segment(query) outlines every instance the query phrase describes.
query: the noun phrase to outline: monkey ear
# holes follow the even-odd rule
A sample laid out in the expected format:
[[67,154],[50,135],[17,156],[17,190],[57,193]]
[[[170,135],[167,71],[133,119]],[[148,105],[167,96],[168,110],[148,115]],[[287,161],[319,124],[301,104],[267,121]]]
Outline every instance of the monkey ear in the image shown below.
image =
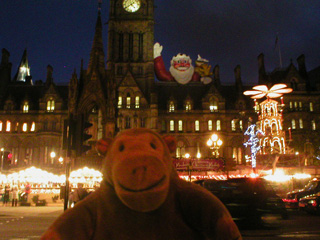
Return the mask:
[[108,151],[111,144],[112,140],[111,138],[103,138],[101,139],[96,142],[96,146],[95,147],[97,151],[99,154],[100,155],[105,156]]
[[177,143],[175,137],[168,135],[167,136],[163,136],[163,139],[164,141],[167,145],[170,152],[171,153],[173,153],[176,149]]

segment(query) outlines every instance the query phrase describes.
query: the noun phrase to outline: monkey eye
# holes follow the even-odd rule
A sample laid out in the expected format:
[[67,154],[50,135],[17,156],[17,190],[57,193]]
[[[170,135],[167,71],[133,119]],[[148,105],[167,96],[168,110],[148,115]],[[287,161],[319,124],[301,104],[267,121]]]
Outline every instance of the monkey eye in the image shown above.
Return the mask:
[[120,152],[124,151],[125,147],[123,144],[120,144],[119,149]]
[[156,145],[155,144],[151,142],[150,145],[153,149],[156,149]]

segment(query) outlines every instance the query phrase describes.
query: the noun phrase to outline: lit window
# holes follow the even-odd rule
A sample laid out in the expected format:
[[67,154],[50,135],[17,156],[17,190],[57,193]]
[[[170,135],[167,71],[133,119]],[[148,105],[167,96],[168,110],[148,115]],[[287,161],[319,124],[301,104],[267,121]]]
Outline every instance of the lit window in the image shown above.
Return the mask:
[[174,112],[175,110],[174,102],[172,101],[170,101],[169,104],[169,112]]
[[210,99],[209,105],[209,109],[211,112],[215,112],[218,111],[218,102],[216,100],[212,99]]
[[221,122],[222,121],[218,120],[216,122],[216,129],[217,131],[221,131]]
[[120,95],[118,98],[118,108],[122,108],[122,98]]
[[315,120],[313,120],[311,121],[312,129],[312,130],[316,130],[316,124]]
[[126,108],[128,108],[129,110],[131,103],[131,99],[129,94],[128,93],[126,100]]
[[310,112],[313,112],[313,103],[311,102],[310,101],[309,106]]
[[212,131],[213,127],[212,120],[208,120],[208,131]]
[[6,123],[6,132],[10,132],[11,130],[11,123],[12,122],[8,121]]
[[195,131],[200,131],[200,125],[199,120],[196,120],[195,123]]
[[295,119],[292,119],[291,123],[292,125],[292,129],[296,129],[296,126]]
[[302,109],[302,102],[299,102],[299,108]]
[[22,130],[24,132],[28,131],[27,130],[27,123],[23,123]]
[[131,126],[131,120],[129,116],[127,116],[126,119],[126,129],[129,129]]
[[239,127],[242,132],[243,129],[243,121],[241,120],[239,120]]
[[180,120],[178,122],[178,131],[181,131],[179,132],[183,131],[183,122],[184,121]]
[[174,120],[170,120],[170,128],[169,126],[170,131],[174,131]]
[[135,108],[139,108],[140,106],[140,98],[141,97],[137,96],[135,98]]
[[32,122],[31,128],[30,131],[33,132],[35,131],[35,122]]
[[232,131],[236,131],[236,124],[234,118],[231,122],[231,129]]
[[294,108],[293,107],[293,105],[291,101],[289,103],[290,109]]
[[0,121],[0,131],[2,131],[3,125],[2,121]]
[[29,104],[26,100],[26,102],[24,102],[23,108],[23,112],[26,113],[29,111]]
[[55,100],[54,102],[53,98],[50,98],[47,102],[47,111],[49,112],[53,112],[55,108]]
[[301,119],[299,119],[299,125],[300,129],[303,129],[303,120]]
[[298,107],[298,102],[294,102],[294,108],[297,109]]
[[191,111],[192,107],[190,101],[187,101],[186,104],[186,111]]

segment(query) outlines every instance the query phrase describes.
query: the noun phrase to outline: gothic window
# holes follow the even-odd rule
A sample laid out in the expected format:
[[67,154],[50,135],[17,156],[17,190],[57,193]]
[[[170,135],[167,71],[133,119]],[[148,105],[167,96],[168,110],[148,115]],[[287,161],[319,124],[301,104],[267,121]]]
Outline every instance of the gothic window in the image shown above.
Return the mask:
[[126,108],[128,108],[129,110],[131,103],[131,98],[129,93],[128,92],[126,99]]
[[53,98],[50,98],[47,102],[47,112],[53,112],[55,108],[55,100],[54,102]]
[[124,37],[123,33],[120,33],[119,36],[119,60],[122,61],[123,59],[123,53]]
[[175,110],[175,106],[174,101],[170,101],[169,104],[169,112],[174,112]]
[[139,59],[142,60],[143,56],[143,33],[139,33],[139,49],[138,56],[139,54]]
[[178,131],[181,132],[183,131],[183,122],[184,121],[180,120],[178,122]]
[[195,130],[196,132],[200,131],[200,124],[199,120],[195,120]]
[[6,123],[6,132],[10,132],[11,130],[11,123],[12,122],[8,121]]
[[311,121],[312,129],[312,130],[316,130],[316,124],[315,120],[313,120]]
[[186,101],[185,110],[188,112],[192,110],[192,106],[191,101],[187,100],[189,101]]
[[122,98],[120,95],[118,98],[118,107],[119,109],[122,108]]
[[300,117],[299,121],[299,125],[300,129],[303,129],[303,121]]
[[311,101],[309,104],[309,108],[310,112],[313,112],[313,103]]
[[216,129],[217,131],[221,131],[221,120],[217,120],[216,123]]
[[208,120],[208,131],[212,131],[213,129],[213,125],[212,120]]
[[125,124],[126,129],[129,129],[131,126],[131,120],[129,116],[127,116],[126,119],[126,126]]
[[234,118],[231,122],[231,129],[232,131],[236,131],[236,122]]
[[169,130],[173,132],[174,130],[174,120],[170,120],[170,123]]
[[128,48],[129,54],[129,60],[133,60],[133,41],[134,41],[133,37],[133,33],[129,33],[129,50]]
[[22,131],[25,132],[27,132],[27,123],[23,123],[22,127]]
[[292,129],[296,129],[296,124],[295,119],[292,119],[291,121]]
[[23,113],[28,113],[29,109],[29,105],[28,101],[25,101],[23,105]]
[[35,122],[32,122],[31,128],[30,131],[33,132],[35,131]]
[[218,103],[215,98],[211,97],[213,98],[210,98],[209,105],[209,109],[211,112],[215,112],[218,111]]
[[135,98],[135,108],[140,108],[140,98],[141,97],[137,96]]

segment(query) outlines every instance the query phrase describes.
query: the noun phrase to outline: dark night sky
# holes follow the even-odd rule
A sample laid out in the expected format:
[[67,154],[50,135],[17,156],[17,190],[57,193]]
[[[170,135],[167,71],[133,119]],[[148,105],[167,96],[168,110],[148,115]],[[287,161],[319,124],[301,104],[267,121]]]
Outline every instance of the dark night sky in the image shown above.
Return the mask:
[[[194,62],[199,54],[210,61],[213,68],[218,63],[220,67],[220,76],[222,84],[229,84],[234,82],[234,75],[233,70],[237,64],[241,64],[242,78],[244,83],[256,84],[258,75],[257,62],[257,56],[263,52],[265,56],[266,71],[270,71],[279,66],[279,55],[275,48],[276,33],[279,33],[279,42],[281,51],[283,66],[288,66],[291,58],[296,66],[296,57],[302,54],[306,55],[306,65],[308,71],[320,65],[320,0],[314,0],[207,0],[155,0],[155,41],[163,45],[163,54],[167,67],[172,56],[180,52],[189,55]],[[33,80],[46,79],[46,65],[51,64],[54,70],[53,75],[55,83],[68,83],[75,68],[79,72],[80,64],[82,57],[86,68],[88,63],[97,15],[97,0],[0,0],[0,48],[5,48],[11,53],[10,59],[13,64],[12,77],[16,73],[23,51],[27,47],[30,67]],[[103,0],[101,13],[103,21],[107,23],[109,1]],[[104,32],[103,39],[106,55],[107,37],[107,25],[104,25]]]

